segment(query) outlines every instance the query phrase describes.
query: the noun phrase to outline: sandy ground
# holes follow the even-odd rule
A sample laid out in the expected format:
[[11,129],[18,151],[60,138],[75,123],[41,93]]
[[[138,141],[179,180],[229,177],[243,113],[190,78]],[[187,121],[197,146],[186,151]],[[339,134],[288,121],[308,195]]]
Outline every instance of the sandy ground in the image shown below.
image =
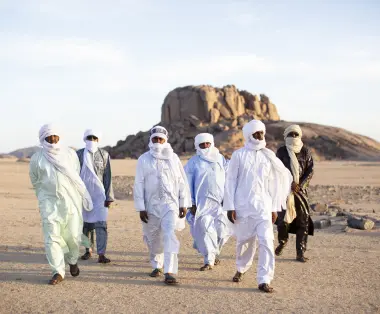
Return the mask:
[[[142,241],[141,225],[131,202],[127,200],[117,201],[116,207],[110,211],[108,256],[112,259],[111,265],[98,265],[95,258],[86,262],[80,261],[81,275],[74,279],[69,275],[62,284],[53,287],[46,284],[51,274],[45,256],[37,202],[28,178],[28,164],[7,160],[0,160],[0,215],[2,231],[0,235],[0,313],[82,313],[106,311],[113,313],[224,313],[228,312],[255,313],[380,313],[380,233],[344,232],[345,219],[337,216],[331,228],[320,230],[310,240],[308,255],[311,259],[310,263],[302,264],[295,262],[295,240],[293,236],[283,256],[276,260],[276,273],[273,285],[277,292],[271,295],[259,293],[256,282],[256,262],[239,285],[230,281],[235,271],[234,260],[234,239],[228,242],[222,254],[222,264],[207,273],[198,271],[203,259],[193,250],[188,227],[178,235],[181,242],[179,279],[181,283],[178,287],[164,286],[162,278],[152,279],[146,275],[151,271],[147,257],[147,250]],[[312,201],[335,202],[355,212],[359,207],[361,215],[367,213],[377,216],[380,211],[379,193],[380,181],[380,164],[358,163],[325,162],[316,164]],[[135,161],[113,161],[114,174],[121,176],[134,175]]]

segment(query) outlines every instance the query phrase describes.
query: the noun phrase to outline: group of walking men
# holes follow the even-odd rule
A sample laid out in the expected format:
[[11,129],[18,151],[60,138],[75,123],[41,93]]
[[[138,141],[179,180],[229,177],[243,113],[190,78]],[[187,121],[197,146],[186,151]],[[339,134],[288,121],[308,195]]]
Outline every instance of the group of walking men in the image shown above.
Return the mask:
[[[305,255],[308,234],[313,234],[313,224],[310,217],[307,189],[313,174],[313,162],[310,152],[302,143],[302,129],[297,125],[291,125],[284,132],[285,145],[278,150],[277,155],[266,147],[265,137],[266,129],[262,121],[252,120],[243,127],[245,145],[233,153],[231,160],[226,160],[215,146],[213,135],[203,132],[195,137],[196,154],[183,166],[168,141],[169,137],[168,131],[162,126],[154,126],[150,132],[149,150],[138,158],[134,189],[134,204],[142,222],[143,238],[149,250],[149,257],[152,268],[151,277],[157,277],[163,274],[167,285],[177,285],[179,242],[175,232],[185,228],[185,219],[189,225],[194,247],[204,258],[201,271],[210,270],[220,263],[221,249],[231,236],[236,237],[236,263],[237,271],[233,278],[233,282],[240,282],[252,264],[257,244],[259,251],[257,270],[258,289],[265,292],[274,292],[270,284],[274,276],[275,255],[281,255],[288,241],[288,233],[296,233],[296,259],[301,262],[307,262]],[[86,131],[83,138],[87,146],[75,154],[74,150],[60,146],[59,133],[49,124],[41,128],[39,135],[42,149],[32,157],[30,165],[30,176],[38,198],[44,234],[45,251],[54,276],[49,283],[54,285],[63,280],[65,273],[65,263],[69,264],[71,276],[79,276],[78,261],[80,244],[87,248],[82,260],[91,258],[95,230],[99,264],[111,262],[105,255],[107,243],[107,222],[108,208],[114,200],[113,194],[110,158],[106,151],[98,147],[100,134],[91,130]],[[273,223],[277,223],[279,246],[274,250]]]

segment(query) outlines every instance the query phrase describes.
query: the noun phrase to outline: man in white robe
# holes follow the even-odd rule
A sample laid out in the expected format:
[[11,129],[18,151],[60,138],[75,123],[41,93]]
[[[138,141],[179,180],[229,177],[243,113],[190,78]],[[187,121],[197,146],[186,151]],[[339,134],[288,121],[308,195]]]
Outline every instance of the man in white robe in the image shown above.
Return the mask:
[[274,276],[275,261],[274,252],[274,236],[272,223],[276,220],[278,211],[286,207],[286,199],[290,192],[292,178],[290,173],[272,151],[266,148],[265,135],[266,128],[262,121],[253,120],[244,126],[243,131],[245,142],[245,146],[234,152],[230,161],[226,180],[224,200],[224,210],[228,211],[228,217],[234,224],[234,234],[236,238],[236,260],[237,272],[233,278],[233,282],[240,282],[244,274],[251,267],[256,249],[256,240],[258,240],[259,252],[257,271],[257,280],[260,290],[266,292],[274,292],[270,284]]
[[38,199],[44,235],[45,248],[47,259],[52,270],[53,276],[49,283],[53,285],[57,284],[63,280],[65,276],[65,263],[70,264],[70,272],[73,277],[78,276],[80,272],[77,263],[81,241],[83,224],[82,213],[82,207],[87,210],[92,210],[92,202],[83,182],[79,175],[80,167],[78,158],[74,150],[68,148],[62,147],[59,142],[59,132],[51,125],[44,125],[40,130],[39,135],[40,143],[43,148],[32,156],[30,164],[30,179]]
[[212,135],[208,133],[201,133],[195,137],[195,141],[196,155],[191,158],[186,165],[185,168],[191,193],[192,207],[186,217],[189,224],[194,241],[194,246],[204,258],[204,264],[200,269],[201,271],[210,270],[216,265],[220,263],[219,255],[223,246],[230,236],[229,224],[226,213],[222,208],[224,192],[225,177],[228,163],[218,150],[214,145],[214,139]]
[[[92,243],[94,238],[93,232],[96,231],[96,241],[98,257],[98,263],[106,264],[112,262],[105,256],[108,239],[107,222],[108,214],[108,209],[114,200],[110,156],[106,150],[99,148],[99,141],[102,135],[97,131],[89,129],[84,132],[83,140],[86,143],[86,147],[77,151],[77,154],[80,162],[81,170],[80,175],[88,190],[91,196],[93,204],[93,210],[89,212],[83,210],[83,217],[84,223],[83,232],[87,237],[91,234]],[[80,258],[87,261],[91,256],[91,250],[87,248],[85,254]]]
[[184,218],[186,214],[186,208],[191,207],[190,193],[185,173],[178,157],[173,151],[168,141],[168,131],[163,127],[157,126],[151,129],[151,133],[149,146],[150,150],[139,157],[136,172],[134,190],[134,203],[142,221],[144,240],[149,250],[150,263],[153,269],[150,277],[157,277],[164,271],[166,284],[177,284],[178,282],[174,276],[178,273],[178,255],[180,244],[174,231],[183,229],[185,226]]

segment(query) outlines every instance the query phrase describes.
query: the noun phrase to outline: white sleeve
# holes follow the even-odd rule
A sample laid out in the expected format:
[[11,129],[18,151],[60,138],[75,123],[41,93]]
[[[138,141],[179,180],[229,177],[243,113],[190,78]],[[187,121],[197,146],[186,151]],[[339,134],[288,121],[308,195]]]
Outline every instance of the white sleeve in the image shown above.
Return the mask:
[[194,184],[194,164],[193,159],[190,159],[187,163],[184,168],[187,178],[190,191],[191,195],[191,200],[193,205],[196,205],[195,197]]
[[276,180],[273,169],[271,166],[270,172],[268,178],[268,182],[267,187],[268,185],[269,194],[271,197],[272,202],[272,206],[271,210],[272,212],[276,212],[281,211],[281,208],[277,208],[277,203],[275,199],[274,199],[276,196]]
[[223,205],[223,210],[227,211],[231,210],[235,210],[235,193],[237,185],[238,176],[239,170],[239,157],[235,152],[232,156],[231,160],[229,162],[226,177],[224,196]]
[[70,157],[73,163],[73,166],[75,170],[79,175],[80,173],[80,162],[77,154],[75,150],[71,148],[69,148],[69,151]]
[[179,185],[179,207],[181,208],[185,207],[188,208],[192,206],[191,201],[190,189],[188,184],[187,177],[181,162],[178,156],[177,155],[177,159],[179,170],[180,170]]
[[29,166],[29,174],[32,186],[36,193],[37,193],[37,187],[39,178],[38,169],[38,159],[36,154],[32,156]]
[[134,185],[134,204],[136,211],[144,211],[146,210],[145,206],[144,195],[144,179],[145,181],[144,174],[144,167],[142,159],[143,158],[139,158],[138,160]]

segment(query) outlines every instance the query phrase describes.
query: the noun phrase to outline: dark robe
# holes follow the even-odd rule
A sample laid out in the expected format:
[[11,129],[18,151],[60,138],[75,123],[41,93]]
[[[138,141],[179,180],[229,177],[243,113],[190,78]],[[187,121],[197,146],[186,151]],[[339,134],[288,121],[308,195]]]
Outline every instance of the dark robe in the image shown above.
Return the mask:
[[[292,233],[296,234],[298,239],[297,246],[299,250],[306,250],[307,235],[314,235],[314,225],[310,215],[310,207],[308,199],[308,187],[314,172],[313,167],[313,159],[309,150],[304,145],[300,152],[296,156],[300,167],[299,171],[300,177],[299,181],[300,191],[295,194],[295,204],[297,216],[291,224],[286,224],[284,221],[285,211],[279,213],[279,216],[276,222],[279,233],[279,241],[287,241],[287,233]],[[291,161],[286,146],[281,146],[277,152],[277,156],[291,172]],[[305,246],[305,248],[301,248],[301,246]],[[303,236],[302,233],[306,233]]]

